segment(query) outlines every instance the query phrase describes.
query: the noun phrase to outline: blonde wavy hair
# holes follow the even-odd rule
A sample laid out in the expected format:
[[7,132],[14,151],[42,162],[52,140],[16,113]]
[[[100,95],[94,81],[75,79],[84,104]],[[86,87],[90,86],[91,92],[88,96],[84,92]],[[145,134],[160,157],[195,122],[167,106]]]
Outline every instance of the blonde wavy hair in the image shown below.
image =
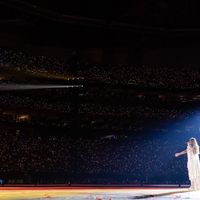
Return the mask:
[[199,146],[197,141],[196,138],[193,137],[189,139],[191,146],[193,149],[193,153],[195,154],[199,154]]

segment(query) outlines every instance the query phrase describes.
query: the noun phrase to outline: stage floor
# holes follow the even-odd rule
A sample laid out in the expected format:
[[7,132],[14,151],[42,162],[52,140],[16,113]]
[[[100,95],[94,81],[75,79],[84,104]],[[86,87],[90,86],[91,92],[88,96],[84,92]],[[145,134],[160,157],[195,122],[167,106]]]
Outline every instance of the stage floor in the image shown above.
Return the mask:
[[25,200],[23,199],[30,200],[120,200],[141,199],[162,200],[175,199],[200,199],[200,191],[191,192],[186,188],[158,188],[160,187],[142,188],[137,187],[129,188],[95,188],[67,187],[0,187],[0,200]]

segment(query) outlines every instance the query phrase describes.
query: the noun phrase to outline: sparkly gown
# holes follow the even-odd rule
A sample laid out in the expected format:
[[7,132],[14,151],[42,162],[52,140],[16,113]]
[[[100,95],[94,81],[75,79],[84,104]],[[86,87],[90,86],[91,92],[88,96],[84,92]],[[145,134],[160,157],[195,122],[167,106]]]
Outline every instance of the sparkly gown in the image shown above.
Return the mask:
[[187,159],[188,159],[187,163],[188,173],[189,179],[191,183],[191,185],[190,189],[193,190],[200,190],[200,166],[199,155],[198,153],[194,154],[193,151],[193,150],[190,146],[189,144],[187,147]]

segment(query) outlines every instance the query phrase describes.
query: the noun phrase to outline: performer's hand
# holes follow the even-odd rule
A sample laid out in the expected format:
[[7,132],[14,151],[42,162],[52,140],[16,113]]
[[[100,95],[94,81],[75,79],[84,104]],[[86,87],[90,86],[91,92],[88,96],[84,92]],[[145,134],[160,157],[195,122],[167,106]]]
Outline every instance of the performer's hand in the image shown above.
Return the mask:
[[178,157],[179,155],[179,153],[177,153],[176,152],[175,157]]

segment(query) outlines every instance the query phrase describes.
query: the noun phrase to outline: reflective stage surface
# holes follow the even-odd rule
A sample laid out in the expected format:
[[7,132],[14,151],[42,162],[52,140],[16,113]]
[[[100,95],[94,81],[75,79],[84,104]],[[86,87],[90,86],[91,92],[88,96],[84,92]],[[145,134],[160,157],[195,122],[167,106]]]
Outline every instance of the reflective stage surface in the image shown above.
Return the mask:
[[55,200],[79,200],[83,199],[84,200],[111,200],[146,199],[153,199],[157,200],[164,199],[200,199],[200,191],[190,191],[186,188],[181,188],[147,187],[141,188],[137,187],[129,188],[131,187],[123,188],[125,187],[112,188],[110,187],[106,188],[72,187],[0,187],[0,199],[9,200],[24,200],[22,199],[31,200],[50,200],[48,199]]

